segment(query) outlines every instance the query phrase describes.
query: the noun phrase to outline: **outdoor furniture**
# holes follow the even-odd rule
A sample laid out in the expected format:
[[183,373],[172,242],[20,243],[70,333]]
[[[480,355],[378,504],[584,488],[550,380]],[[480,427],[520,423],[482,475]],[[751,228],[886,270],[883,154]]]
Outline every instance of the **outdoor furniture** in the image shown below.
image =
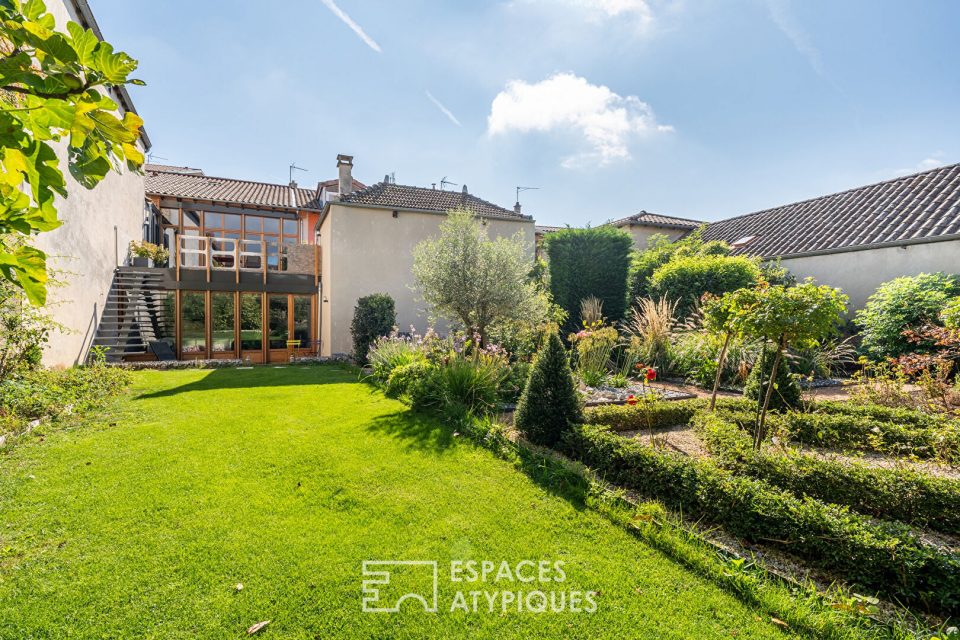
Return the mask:
[[301,339],[296,339],[292,340],[286,340],[286,347],[288,351],[293,351],[293,355],[291,356],[291,360],[299,357],[299,352],[301,345]]

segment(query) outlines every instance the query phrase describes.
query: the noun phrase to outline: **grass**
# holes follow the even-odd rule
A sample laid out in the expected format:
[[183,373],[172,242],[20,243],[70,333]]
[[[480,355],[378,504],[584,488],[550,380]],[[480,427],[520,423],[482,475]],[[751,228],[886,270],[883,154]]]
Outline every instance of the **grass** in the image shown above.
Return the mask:
[[[256,621],[273,621],[257,637],[294,638],[357,637],[498,637],[772,638],[789,636],[765,616],[674,562],[583,505],[546,490],[509,464],[454,433],[437,420],[415,414],[357,381],[353,369],[330,367],[260,367],[250,370],[138,372],[130,395],[100,419],[22,443],[0,458],[0,638],[241,638]],[[566,579],[560,590],[598,591],[596,613],[488,613],[482,600],[479,614],[448,611],[456,590],[530,590],[520,583],[454,584],[447,579],[450,560],[563,560]],[[401,614],[361,613],[361,564],[368,559],[424,559],[440,561],[440,612],[432,615],[405,605]]]

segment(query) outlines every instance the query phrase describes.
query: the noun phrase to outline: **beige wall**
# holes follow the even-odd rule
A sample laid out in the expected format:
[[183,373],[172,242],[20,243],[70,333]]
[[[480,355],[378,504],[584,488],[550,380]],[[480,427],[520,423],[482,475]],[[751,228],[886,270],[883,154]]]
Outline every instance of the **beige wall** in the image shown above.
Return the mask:
[[673,229],[642,225],[625,225],[620,228],[628,232],[631,236],[633,240],[633,245],[635,249],[644,250],[648,246],[647,242],[650,236],[658,234],[667,236],[669,240],[674,241],[689,233],[685,230]]
[[850,297],[849,310],[853,311],[863,307],[868,297],[873,294],[879,285],[897,277],[937,272],[960,273],[960,240],[874,249],[786,259],[781,263],[800,279],[812,277],[821,283],[840,288]]
[[[321,337],[323,354],[348,353],[353,349],[350,327],[357,298],[382,291],[395,299],[398,325],[405,332],[411,324],[422,332],[427,328],[428,320],[423,303],[417,301],[419,295],[412,290],[412,250],[420,240],[437,235],[445,215],[400,211],[396,219],[390,210],[371,209],[332,205],[320,230],[323,255]],[[534,225],[532,221],[491,220],[487,221],[490,237],[510,236],[519,231],[523,231],[533,259]]]
[[[93,190],[86,189],[73,180],[67,167],[65,145],[61,144],[57,149],[68,192],[67,199],[57,197],[57,205],[63,225],[54,231],[40,234],[33,244],[49,254],[48,266],[60,272],[66,286],[50,290],[51,310],[56,321],[67,327],[68,332],[52,334],[43,362],[49,366],[70,366],[84,359],[105,302],[117,261],[125,259],[129,240],[142,238],[144,180],[141,175],[125,171],[122,175],[111,173]],[[76,20],[72,5],[58,0],[47,2],[48,9],[57,19],[58,28],[65,29],[67,18]]]

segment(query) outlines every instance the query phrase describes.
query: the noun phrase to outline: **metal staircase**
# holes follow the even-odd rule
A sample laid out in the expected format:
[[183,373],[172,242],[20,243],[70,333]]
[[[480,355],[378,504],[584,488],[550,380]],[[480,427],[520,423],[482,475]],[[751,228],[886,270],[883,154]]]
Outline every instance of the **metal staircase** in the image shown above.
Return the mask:
[[168,325],[164,306],[167,295],[163,287],[163,272],[158,269],[127,267],[119,267],[115,269],[112,283],[92,345],[107,348],[106,357],[108,361],[119,361],[123,356],[149,353],[150,343],[173,335],[174,327]]

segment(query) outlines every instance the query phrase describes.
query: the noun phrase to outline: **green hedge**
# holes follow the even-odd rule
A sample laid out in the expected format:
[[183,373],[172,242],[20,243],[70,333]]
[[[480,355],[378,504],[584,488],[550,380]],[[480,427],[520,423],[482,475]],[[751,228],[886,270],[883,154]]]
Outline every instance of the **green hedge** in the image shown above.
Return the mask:
[[955,421],[942,421],[936,426],[916,426],[910,423],[875,417],[866,412],[861,415],[845,413],[819,413],[789,412],[782,416],[782,424],[791,438],[803,443],[826,447],[908,455],[924,458],[936,458],[949,462],[960,461],[960,425]]
[[736,475],[709,462],[663,453],[621,437],[598,425],[579,425],[568,431],[564,444],[567,453],[590,467],[608,481],[664,502],[670,507],[724,526],[730,533],[752,540],[776,545],[846,577],[850,581],[940,613],[960,614],[960,559],[954,554],[945,554],[925,545],[905,525],[883,522],[875,523],[844,508],[826,504],[811,498],[800,499],[785,491],[758,480]]
[[848,463],[792,453],[756,452],[749,435],[721,414],[700,413],[693,420],[694,426],[712,454],[718,458],[723,466],[739,473],[763,480],[801,496],[811,496],[827,502],[846,505],[862,513],[922,526],[949,533],[960,534],[960,482],[905,469],[877,468],[854,462]]
[[707,405],[706,401],[698,399],[675,401],[658,400],[645,405],[641,402],[636,405],[604,405],[587,409],[586,420],[588,424],[604,425],[615,431],[636,431],[653,429],[660,430],[689,423],[698,410],[704,409]]
[[351,328],[353,343],[353,358],[359,364],[366,364],[370,347],[377,338],[390,334],[396,321],[395,303],[390,295],[383,293],[375,293],[358,299],[355,307]]
[[582,229],[565,229],[548,235],[544,241],[549,264],[550,288],[554,302],[568,313],[563,334],[577,331],[581,327],[580,302],[592,295],[603,302],[603,314],[611,324],[619,321],[626,315],[627,281],[632,243],[631,237],[624,231],[608,226]]

